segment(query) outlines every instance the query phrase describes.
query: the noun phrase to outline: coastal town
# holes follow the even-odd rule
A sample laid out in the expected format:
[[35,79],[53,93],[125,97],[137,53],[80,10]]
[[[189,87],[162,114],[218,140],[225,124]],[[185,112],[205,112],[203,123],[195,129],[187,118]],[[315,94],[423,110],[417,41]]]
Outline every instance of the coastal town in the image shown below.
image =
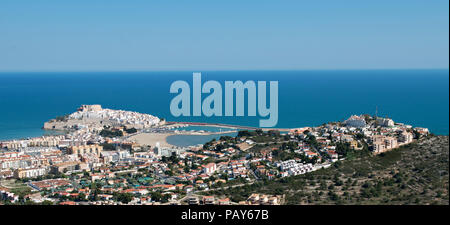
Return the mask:
[[[216,132],[208,131],[185,131],[178,129],[192,124],[179,122],[169,122],[151,115],[129,111],[106,109],[99,105],[82,105],[76,112],[50,120],[43,125],[43,129],[60,131],[60,134],[25,139],[0,141],[0,204],[101,205],[195,205],[201,204],[232,205],[285,205],[285,196],[281,193],[277,195],[255,193],[235,198],[219,194],[211,195],[214,191],[227,189],[269,180],[273,180],[302,175],[330,167],[334,164],[353,157],[362,151],[373,155],[380,155],[413,142],[422,137],[430,135],[428,129],[396,122],[389,118],[367,115],[352,115],[345,121],[331,122],[315,127],[307,127],[288,129],[243,129],[237,126],[232,130]],[[205,143],[184,147],[175,146],[166,142],[166,137],[179,134],[188,135],[201,135],[220,134],[220,138],[213,139]]]

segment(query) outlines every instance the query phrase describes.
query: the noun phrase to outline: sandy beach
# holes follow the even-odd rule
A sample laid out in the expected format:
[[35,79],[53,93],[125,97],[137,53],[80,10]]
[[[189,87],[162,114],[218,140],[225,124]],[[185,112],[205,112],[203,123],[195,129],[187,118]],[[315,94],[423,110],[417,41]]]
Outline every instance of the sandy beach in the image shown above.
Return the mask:
[[200,136],[204,136],[220,134],[224,134],[235,133],[236,131],[211,132],[205,132],[185,131],[183,132],[181,131],[173,133],[142,133],[134,135],[126,139],[126,140],[135,142],[141,145],[149,145],[153,147],[159,142],[160,147],[176,147],[176,146],[169,144],[166,140],[168,136],[177,135],[185,135]]
[[166,139],[168,136],[175,135],[172,133],[140,133],[129,138],[126,140],[133,141],[134,141],[141,145],[149,145],[153,147],[159,142],[160,147],[175,147],[167,143]]

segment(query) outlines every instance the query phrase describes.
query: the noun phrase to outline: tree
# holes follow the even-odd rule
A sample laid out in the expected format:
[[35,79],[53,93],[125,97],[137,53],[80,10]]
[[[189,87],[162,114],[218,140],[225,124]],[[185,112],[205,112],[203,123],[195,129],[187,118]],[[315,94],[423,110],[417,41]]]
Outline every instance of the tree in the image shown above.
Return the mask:
[[280,131],[276,130],[269,130],[268,133],[269,136],[278,137],[280,136]]
[[48,200],[45,200],[40,204],[45,205],[53,205],[53,202]]
[[347,143],[338,142],[336,145],[336,151],[338,154],[344,156],[345,158],[350,151],[351,151],[350,146],[350,145],[351,144]]
[[125,129],[125,132],[130,133],[128,134],[135,133],[137,132],[137,129],[135,128],[131,128],[129,129]]
[[339,197],[335,192],[331,191],[327,194],[330,196],[330,200],[334,201],[338,201],[339,199]]
[[171,197],[171,195],[170,194],[166,194],[162,196],[161,201],[163,203],[169,202],[168,201]]
[[[247,130],[240,130],[242,131],[238,131],[238,133],[237,137],[252,136],[253,136],[253,134]],[[255,133],[256,135],[256,132]]]
[[113,194],[115,199],[118,201],[123,202],[121,203],[127,204],[131,201],[133,197],[132,194],[128,193],[117,193],[117,192]]
[[76,200],[78,201],[82,201],[86,200],[86,197],[84,193],[79,193],[79,194]]
[[157,192],[152,192],[151,194],[151,198],[153,201],[160,202],[162,200],[163,196],[161,193]]
[[104,137],[119,137],[123,136],[123,132],[120,130],[115,130],[103,129],[99,134]]

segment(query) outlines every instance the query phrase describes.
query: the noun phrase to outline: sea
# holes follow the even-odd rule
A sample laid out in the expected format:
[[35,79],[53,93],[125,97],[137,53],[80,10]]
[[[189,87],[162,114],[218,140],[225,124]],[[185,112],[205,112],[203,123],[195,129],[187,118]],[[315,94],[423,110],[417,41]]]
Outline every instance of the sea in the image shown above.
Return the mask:
[[[41,129],[44,123],[53,117],[73,113],[81,104],[101,104],[104,108],[128,110],[151,114],[170,121],[206,122],[258,127],[261,117],[257,116],[226,117],[186,116],[174,117],[170,111],[170,102],[176,95],[169,92],[170,85],[176,80],[183,80],[190,83],[192,92],[192,72],[202,72],[202,83],[211,80],[215,80],[222,84],[224,90],[224,81],[278,81],[278,98],[279,104],[277,128],[295,128],[309,126],[317,126],[330,121],[342,121],[352,115],[367,114],[391,118],[396,122],[404,123],[419,127],[427,127],[432,132],[439,135],[449,135],[449,69],[436,70],[313,70],[291,71],[193,71],[109,72],[0,72],[0,140],[5,140],[34,137],[52,133]],[[202,94],[203,99],[210,94]]]

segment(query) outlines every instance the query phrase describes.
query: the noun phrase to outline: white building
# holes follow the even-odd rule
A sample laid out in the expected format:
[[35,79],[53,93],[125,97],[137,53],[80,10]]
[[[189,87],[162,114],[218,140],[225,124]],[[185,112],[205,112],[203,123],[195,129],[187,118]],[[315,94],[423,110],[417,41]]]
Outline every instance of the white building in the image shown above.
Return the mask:
[[408,132],[405,131],[401,133],[399,137],[399,141],[405,144],[409,143],[413,141],[413,134],[409,132]]
[[310,163],[306,164],[298,163],[294,160],[288,160],[284,161],[275,163],[275,167],[276,166],[280,168],[282,172],[280,173],[282,177],[289,175],[289,176],[293,176],[307,173],[313,171],[314,169],[313,165]]
[[367,126],[365,120],[363,116],[352,115],[350,118],[345,121],[344,122],[345,125],[351,127],[355,127],[359,128]]
[[379,126],[387,127],[391,127],[394,126],[394,121],[392,119],[386,118],[377,118],[377,120],[376,121]]
[[47,169],[45,168],[30,168],[28,169],[18,169],[14,171],[14,177],[17,178],[29,178],[41,176],[45,175],[47,173]]
[[208,164],[203,166],[203,172],[209,175],[214,173],[217,169],[217,167],[215,163],[208,163]]

